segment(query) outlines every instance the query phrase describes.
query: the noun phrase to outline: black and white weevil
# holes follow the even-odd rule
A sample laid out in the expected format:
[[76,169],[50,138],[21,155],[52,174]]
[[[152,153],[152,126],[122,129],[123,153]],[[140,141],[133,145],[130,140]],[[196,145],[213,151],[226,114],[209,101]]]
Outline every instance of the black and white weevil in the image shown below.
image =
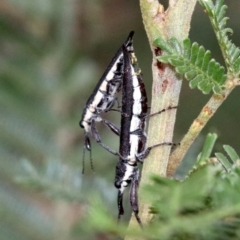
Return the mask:
[[148,108],[147,99],[147,95],[140,71],[136,71],[134,61],[128,53],[127,49],[123,45],[124,59],[124,70],[122,88],[122,111],[121,120],[120,137],[119,156],[119,160],[116,166],[115,182],[115,186],[118,190],[118,220],[124,214],[123,203],[123,194],[125,189],[130,185],[130,204],[137,220],[140,226],[142,227],[142,223],[138,214],[139,210],[138,201],[138,190],[140,174],[138,167],[138,162],[142,163],[150,152],[152,148],[165,145],[173,146],[177,144],[166,142],[154,145],[150,147],[146,147],[146,141],[147,139],[145,130],[146,126],[146,119],[149,117],[154,116],[168,110],[176,108],[177,107],[171,107],[150,115],[147,114]]
[[[92,165],[91,144],[90,139],[90,135],[104,148],[110,152],[112,152],[112,150],[102,142],[99,134],[96,128],[95,122],[101,122],[103,123],[116,134],[119,135],[119,130],[117,127],[107,120],[102,118],[101,115],[102,113],[110,111],[117,100],[116,97],[116,92],[120,91],[122,84],[124,59],[123,58],[122,46],[117,52],[97,84],[93,92],[89,98],[83,111],[81,120],[80,120],[79,124],[85,131],[83,155],[83,163],[85,156],[85,148],[90,152],[90,159]],[[134,33],[132,30],[123,45],[126,47],[128,54],[134,56],[133,41],[132,43]]]

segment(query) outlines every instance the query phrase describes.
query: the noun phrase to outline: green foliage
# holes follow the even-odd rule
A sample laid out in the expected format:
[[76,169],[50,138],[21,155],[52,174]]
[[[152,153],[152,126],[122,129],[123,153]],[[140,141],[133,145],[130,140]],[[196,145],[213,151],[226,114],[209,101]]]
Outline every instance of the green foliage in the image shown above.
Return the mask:
[[82,186],[82,176],[80,168],[70,168],[70,166],[66,164],[61,163],[61,161],[55,159],[49,159],[42,168],[38,170],[30,161],[25,159],[21,161],[21,168],[22,170],[15,179],[15,181],[24,186],[30,188],[36,189],[44,191],[46,195],[50,197],[55,199],[59,199],[67,201],[79,201],[84,199],[82,194],[80,190]]
[[[95,232],[94,234],[93,228],[101,237],[101,239],[119,239],[119,237],[124,237],[126,231],[127,225],[122,223],[118,223],[116,217],[111,216],[111,214],[107,205],[99,199],[96,195],[92,195],[90,203],[91,204],[91,208],[88,215],[81,221],[79,221],[76,225],[74,230],[74,234],[79,235],[80,235],[82,240],[89,239],[94,239],[94,238]],[[141,236],[142,232],[142,231],[138,230],[138,235]],[[132,233],[136,236],[136,232]]]
[[[196,87],[205,94],[209,93],[212,89],[215,94],[220,94],[226,80],[226,76],[224,72],[224,67],[213,59],[211,59],[210,51],[205,49],[196,42],[192,44],[189,39],[185,39],[181,44],[176,38],[172,38],[167,41],[161,38],[157,38],[154,42],[155,45],[165,51],[163,56],[157,56],[158,60],[164,63],[168,63],[175,67],[177,73],[183,74],[186,79],[190,81],[189,85],[191,89]],[[215,6],[211,0],[198,0],[205,8],[209,16],[222,52],[229,74],[238,77],[240,70],[240,49],[233,44],[229,38],[228,35],[233,32],[231,28],[226,28],[227,17],[225,15],[227,6],[223,4],[223,0],[217,0]]]
[[[200,167],[194,172],[184,182],[179,182],[172,180],[159,178],[158,176],[153,177],[154,186],[146,188],[146,195],[153,196],[157,192],[159,196],[158,200],[152,205],[152,210],[155,214],[155,218],[152,231],[154,231],[154,235],[161,239],[238,239],[240,227],[239,223],[240,219],[239,200],[238,202],[240,186],[239,184],[240,172],[239,168],[233,169],[235,176],[235,181],[231,181],[233,175],[223,175],[217,166],[208,164]],[[155,197],[152,197],[152,202]]]
[[[70,1],[42,0],[44,1],[10,0],[0,4],[0,46],[1,50],[0,61],[0,200],[0,238],[6,240],[28,240],[81,239],[81,233],[72,237],[72,231],[75,223],[81,220],[91,207],[88,203],[92,193],[97,191],[99,196],[112,211],[116,205],[116,199],[113,183],[106,181],[107,174],[99,176],[89,171],[88,154],[86,158],[86,172],[84,177],[81,173],[82,143],[82,132],[78,124],[82,110],[94,81],[98,80],[99,74],[96,63],[90,56],[86,57],[79,46],[79,38],[81,30],[77,26],[80,20],[76,17],[76,5]],[[100,172],[101,167],[106,171],[109,155],[95,147],[92,155],[105,161],[96,161],[94,167]],[[98,231],[91,229],[93,236],[97,238]],[[88,49],[86,44],[83,49]]]
[[214,134],[210,133],[209,133],[206,138],[203,148],[202,152],[198,155],[197,161],[196,164],[199,165],[204,162],[208,159],[210,158],[213,148],[217,138],[217,134],[213,133]]
[[55,233],[56,226],[54,222],[39,208],[35,204],[34,202],[26,201],[26,197],[23,197],[21,193],[11,186],[0,183],[0,220],[0,231],[2,239],[17,239],[21,240],[32,239],[44,240],[49,239],[53,239]]
[[185,39],[182,45],[176,38],[172,38],[167,42],[162,39],[163,38],[159,38],[154,41],[155,45],[163,50],[165,50],[166,54],[162,56],[157,56],[158,60],[164,63],[168,63],[175,67],[176,71],[181,74],[184,74],[184,77],[188,80],[190,80],[189,86],[192,88],[196,87],[200,90],[205,94],[209,93],[212,89],[215,94],[220,94],[226,80],[226,76],[224,73],[224,68],[218,63],[213,59],[211,59],[210,52],[205,50],[203,46],[200,46],[196,43],[191,44],[190,39]]
[[[145,194],[153,204],[151,210],[155,215],[153,224],[150,227],[152,236],[159,236],[159,239],[194,239],[205,240],[209,239],[214,240],[222,239],[237,240],[240,236],[240,207],[239,203],[240,179],[239,156],[233,148],[227,145],[222,146],[230,159],[219,153],[215,154],[221,165],[210,156],[218,135],[214,134],[208,134],[202,151],[199,155],[196,164],[193,169],[185,180],[181,182],[175,180],[167,179],[156,176],[152,178],[154,184],[145,188]],[[158,194],[158,200],[156,200],[156,191]]]
[[224,154],[223,154],[219,152],[215,153],[215,155],[220,163],[221,163],[226,170],[226,171],[230,172],[232,169],[232,165],[235,166],[239,165],[239,157],[235,150],[230,146],[228,145],[224,145],[223,147],[228,156],[227,158]]
[[217,152],[214,154],[216,158],[211,157],[213,149],[215,143],[217,138],[217,134],[213,133],[209,133],[206,138],[203,148],[202,152],[198,155],[197,160],[192,171],[190,173],[198,168],[207,164],[212,164],[221,163],[221,165],[227,172],[231,172],[235,167],[239,166],[239,156],[237,153],[231,146],[227,145],[223,145],[223,149],[224,149],[227,155],[226,157],[222,152]]
[[233,44],[229,38],[229,34],[233,33],[232,29],[228,28],[226,28],[226,24],[228,19],[229,18],[225,16],[227,7],[226,5],[223,5],[224,0],[216,0],[216,1],[215,5],[212,0],[199,0],[200,4],[205,7],[206,11],[209,16],[212,25],[218,40],[227,67],[232,74],[239,74],[240,68],[240,49]]

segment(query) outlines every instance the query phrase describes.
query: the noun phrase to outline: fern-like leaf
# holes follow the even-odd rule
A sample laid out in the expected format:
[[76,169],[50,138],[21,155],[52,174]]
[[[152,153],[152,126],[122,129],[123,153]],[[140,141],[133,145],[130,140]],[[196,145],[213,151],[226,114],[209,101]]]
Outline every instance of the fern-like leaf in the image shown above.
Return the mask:
[[217,138],[217,134],[213,133],[209,133],[206,138],[203,148],[202,152],[198,155],[197,161],[196,165],[200,165],[206,163],[204,162],[210,158],[210,157],[214,146]]
[[207,13],[208,13],[211,23],[213,27],[222,52],[224,57],[225,62],[227,67],[231,73],[239,73],[240,69],[240,49],[233,44],[230,39],[228,35],[233,33],[232,29],[228,28],[226,28],[226,25],[228,18],[225,16],[227,7],[226,5],[223,5],[224,0],[216,0],[215,6],[212,0],[199,0],[200,4],[204,7],[205,7]]
[[209,93],[212,89],[215,94],[220,94],[226,80],[226,76],[224,73],[224,68],[217,62],[213,59],[211,59],[210,51],[206,51],[203,46],[200,46],[196,43],[191,44],[190,39],[185,39],[181,45],[176,38],[171,38],[167,43],[161,38],[157,38],[154,43],[160,48],[166,51],[166,55],[157,57],[158,60],[165,63],[168,63],[175,67],[177,72],[184,75],[185,79],[190,80],[190,88],[194,88],[196,87],[200,90],[205,94]]
[[223,147],[226,152],[230,158],[233,163],[236,164],[237,162],[237,160],[238,162],[240,158],[239,157],[235,150],[230,146],[228,145],[223,145]]
[[219,152],[215,153],[215,155],[220,163],[221,163],[224,168],[227,172],[230,172],[232,165],[228,158],[223,154]]
[[240,159],[238,155],[234,149],[231,146],[227,145],[223,145],[223,147],[226,152],[228,156],[227,158],[224,154],[217,152],[219,153],[215,153],[215,157],[216,156],[218,160],[226,170],[228,172],[232,171],[235,167],[239,165],[239,159]]
[[[240,177],[240,168],[235,168],[231,173],[221,174],[222,170],[219,171],[218,165],[212,165],[206,164],[195,171],[186,179],[180,182],[169,179],[163,179],[157,175],[153,177],[154,184],[145,188],[145,194],[153,203],[150,211],[155,215],[152,224],[151,234],[157,239],[199,239],[204,240],[235,239],[239,239],[240,206],[239,201],[239,193],[240,187],[239,183]],[[156,200],[156,192],[158,197]]]

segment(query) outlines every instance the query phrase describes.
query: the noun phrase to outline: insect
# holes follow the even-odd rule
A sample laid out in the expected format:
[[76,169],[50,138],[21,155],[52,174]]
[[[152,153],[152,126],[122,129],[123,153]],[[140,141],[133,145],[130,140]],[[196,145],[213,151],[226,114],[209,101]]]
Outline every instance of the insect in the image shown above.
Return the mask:
[[[120,143],[119,152],[119,160],[116,166],[115,186],[118,190],[118,220],[124,214],[123,201],[123,194],[125,189],[130,185],[130,204],[137,220],[140,226],[142,227],[142,223],[138,214],[139,210],[138,201],[138,195],[139,177],[140,175],[138,167],[138,162],[142,163],[144,159],[150,152],[152,148],[165,145],[175,145],[175,144],[166,142],[154,145],[150,147],[146,148],[146,141],[147,139],[145,130],[147,117],[156,115],[167,110],[165,109],[151,115],[147,114],[148,109],[147,96],[144,84],[142,80],[141,72],[136,71],[134,59],[128,54],[127,50],[123,45],[124,61],[124,68],[122,88],[122,112],[126,114],[121,115]],[[170,107],[167,109],[172,109],[177,107]]]
[[[85,133],[84,139],[83,160],[83,172],[84,168],[85,148],[90,152],[90,160],[92,166],[92,160],[90,136],[91,134],[96,141],[104,148],[110,152],[114,153],[109,147],[102,143],[99,133],[96,127],[95,122],[101,122],[117,135],[119,135],[119,129],[113,124],[107,120],[102,118],[101,115],[102,113],[110,111],[114,105],[117,101],[116,94],[121,89],[123,74],[123,66],[124,62],[123,57],[122,46],[117,52],[97,84],[93,92],[89,98],[83,111],[81,121],[80,119],[79,125],[84,129]],[[134,56],[133,41],[132,43],[134,32],[132,31],[129,35],[127,39],[124,43],[125,48],[126,47],[128,54]]]

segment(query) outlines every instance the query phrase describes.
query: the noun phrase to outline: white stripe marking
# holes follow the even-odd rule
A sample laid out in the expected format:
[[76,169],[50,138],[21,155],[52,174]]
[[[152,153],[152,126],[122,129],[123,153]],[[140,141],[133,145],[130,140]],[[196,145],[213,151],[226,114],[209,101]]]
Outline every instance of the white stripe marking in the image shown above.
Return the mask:
[[125,181],[130,180],[131,180],[133,172],[134,172],[134,166],[128,165],[130,164],[125,164],[126,168],[125,174],[124,175],[123,180],[121,184],[121,186],[120,190],[122,194],[126,188],[129,184]]
[[104,92],[107,92],[107,88],[108,82],[105,80],[104,80],[101,85],[99,89],[100,90]]
[[97,106],[101,101],[103,99],[104,95],[102,92],[98,91],[95,96],[91,105],[95,107],[97,107]]
[[142,96],[141,90],[139,85],[137,88],[136,86],[133,90],[133,100],[141,100]]
[[129,162],[134,163],[136,162],[136,160],[135,156],[138,150],[139,138],[139,136],[134,134],[131,134],[130,137],[130,149]]
[[142,112],[142,105],[141,101],[134,101],[133,108],[133,114],[136,115],[140,115]]
[[139,129],[140,123],[141,125],[141,119],[140,121],[139,117],[133,115],[131,120],[130,131],[131,132],[135,131],[135,130]]
[[121,57],[122,59],[123,54],[120,54],[118,58],[115,62],[115,63],[108,74],[107,73],[106,80],[109,81],[113,80],[113,79],[115,75],[114,73],[117,69],[117,65],[120,61]]

